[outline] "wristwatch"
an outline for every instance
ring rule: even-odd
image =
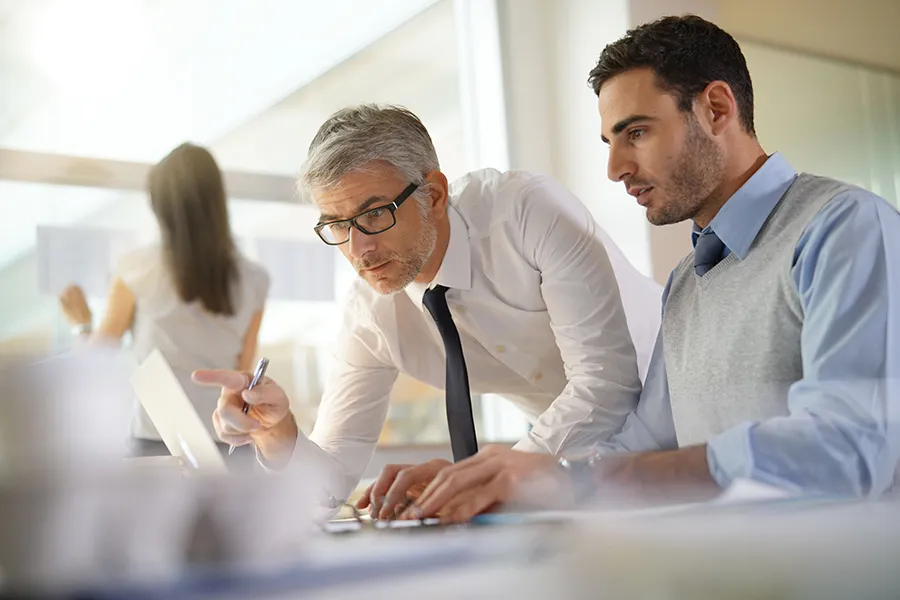
[[[72,327],[72,334],[77,337],[83,335],[92,333],[92,323],[80,323]]]
[[[558,462],[561,469],[567,473],[572,483],[576,503],[580,503],[593,496],[596,490],[596,481],[594,475],[594,469],[602,458],[601,452],[594,450],[584,452],[572,453],[559,457]]]

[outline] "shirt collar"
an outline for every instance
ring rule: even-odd
[[[712,230],[732,253],[742,260],[746,257],[752,244],[762,227],[781,198],[796,178],[797,173],[780,153],[776,152],[770,156],[760,168],[727,200],[706,229],[701,229],[695,223],[692,232],[692,243],[696,244],[697,239],[703,231]]]
[[[450,229],[450,239],[438,273],[432,282],[428,284],[413,282],[407,286],[405,290],[408,295],[417,305],[421,307],[425,291],[437,285],[442,285],[448,288],[467,290],[471,289],[471,261],[468,229],[465,222],[455,207],[448,203],[447,212]]]

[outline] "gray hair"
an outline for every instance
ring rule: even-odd
[[[365,172],[372,161],[381,161],[390,164],[406,181],[421,185],[414,195],[421,204],[428,196],[424,176],[429,172],[441,168],[430,135],[418,117],[404,107],[392,105],[364,104],[345,108],[331,115],[319,129],[310,145],[307,159],[300,172],[298,187],[302,198],[310,202],[312,188],[332,188],[349,172]]]

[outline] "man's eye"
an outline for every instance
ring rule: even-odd
[[[629,140],[634,141],[640,139],[644,133],[644,129],[634,129],[630,130],[628,134]]]
[[[335,231],[343,231],[349,228],[350,225],[349,222],[343,221],[339,222],[333,223],[328,226],[329,228]]]
[[[367,216],[373,219],[376,219],[383,215],[386,209],[382,207],[381,208],[377,208],[372,210],[367,213]]]

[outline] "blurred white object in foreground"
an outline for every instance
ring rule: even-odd
[[[746,503],[697,505],[688,509],[657,514],[598,515],[584,523],[572,548],[571,581],[580,598],[596,597],[601,592],[609,598],[700,600],[708,598],[852,598],[856,599],[900,597],[900,502],[889,500],[875,502],[814,498],[793,498]]]
[[[93,348],[47,358],[16,358],[0,360],[0,478],[26,477],[37,474],[85,472],[105,468],[125,455],[131,393],[124,364],[117,351],[107,348]]]
[[[11,594],[53,593],[124,581],[164,582],[181,576],[186,569],[201,567],[220,568],[235,565],[252,568],[294,560],[304,547],[311,531],[311,474],[292,471],[283,475],[185,475],[184,471],[160,461],[153,464],[125,459],[132,397],[127,370],[116,353],[107,349],[90,349],[38,361],[17,360],[0,363],[0,525],[0,592]]]

